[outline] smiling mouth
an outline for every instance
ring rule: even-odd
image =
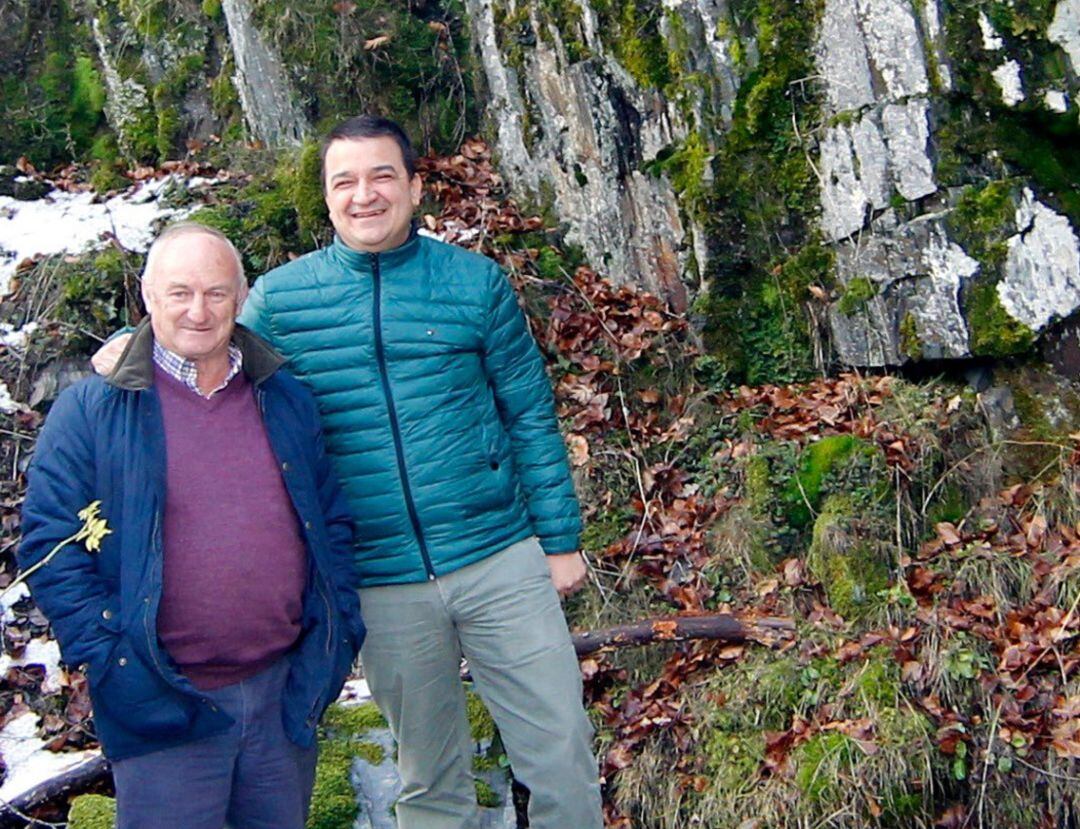
[[[382,208],[375,210],[351,212],[349,216],[355,219],[363,219],[376,218],[386,213],[387,208]]]

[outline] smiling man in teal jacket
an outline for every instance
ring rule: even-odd
[[[582,705],[580,673],[557,595],[580,587],[586,568],[578,551],[579,510],[543,364],[508,280],[491,259],[416,234],[411,217],[422,192],[412,149],[400,127],[385,119],[363,116],[339,124],[324,142],[323,183],[336,237],[332,245],[272,271],[257,281],[239,320],[269,340],[316,395],[327,443],[356,521],[362,611],[368,634],[361,656],[370,688],[396,735],[404,789],[395,809],[400,828],[473,827],[477,821],[469,734],[459,670],[462,655],[499,728],[516,778],[530,789],[530,825],[537,829],[586,829],[603,825],[591,729]]]

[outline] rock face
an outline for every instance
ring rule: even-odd
[[[1048,182],[1018,139],[999,126],[1002,112],[1020,111],[1016,124],[1047,112],[1075,122],[1076,64],[1080,41],[1080,5],[1074,0],[1059,0],[1051,19],[1003,18],[1000,8],[976,1],[942,7],[938,0],[823,0],[801,5],[803,17],[817,21],[812,47],[818,73],[808,99],[821,109],[809,136],[794,129],[818,183],[818,204],[799,207],[807,231],[776,229],[788,250],[819,235],[835,263],[821,281],[836,285],[827,318],[836,358],[849,365],[878,366],[1021,350],[1047,325],[1080,307],[1074,276],[1076,216],[1057,195],[1062,182]],[[667,162],[697,138],[706,158],[699,181],[707,190],[725,144],[736,144],[757,103],[770,26],[788,26],[776,9],[758,18],[722,0],[665,0],[643,18],[643,3],[597,0],[566,3],[535,0],[468,0],[466,5],[486,84],[487,111],[502,168],[512,187],[523,195],[549,199],[570,240],[583,246],[587,258],[615,281],[633,282],[680,301],[705,292],[712,261],[738,240],[723,237],[688,195],[688,185]],[[1016,239],[995,238],[1010,254],[956,230],[955,206],[994,182],[1011,182]],[[650,50],[661,54],[662,71],[643,71]],[[796,120],[794,83],[808,84],[806,77],[789,82],[785,94]],[[634,31],[644,34],[637,50],[626,40]],[[984,330],[987,325],[1005,326],[1008,337]],[[707,201],[725,201],[730,195],[713,191]],[[738,216],[739,223],[762,213],[751,209]],[[1070,61],[1074,72],[1047,72]],[[874,294],[854,302],[852,295],[870,289]]]
[[[939,185],[934,162],[943,155],[934,131],[951,129],[940,95],[953,90],[949,63],[969,56],[946,57],[937,0],[914,4],[874,0],[826,0],[818,45],[819,67],[825,82],[826,116],[834,122],[825,128],[819,150],[822,236],[833,245],[841,296],[830,308],[829,321],[836,352],[843,363],[866,366],[896,365],[910,360],[965,358],[973,354],[965,296],[974,283],[995,281],[1000,325],[1018,324],[1035,333],[1080,307],[1077,279],[1077,238],[1068,218],[1040,202],[1030,187],[1017,199],[1015,224],[1020,231],[1005,241],[1008,253],[1003,272],[993,256],[979,262],[952,237],[950,213],[965,189]],[[999,104],[1013,108],[1026,100],[1021,64],[1008,56],[1009,46],[983,10],[978,11],[976,48],[988,58]],[[1072,4],[1063,1],[1046,36],[1068,46],[1077,40],[1064,33]],[[867,281],[874,294],[856,307],[844,295],[854,287],[865,294]],[[995,172],[1004,178],[1015,171],[999,167]]]
[[[685,307],[687,295],[680,276],[693,244],[693,230],[685,224],[670,182],[642,171],[643,164],[689,134],[681,114],[672,111],[657,92],[639,87],[629,73],[608,52],[599,33],[597,15],[587,2],[581,4],[576,33],[583,41],[572,48],[589,51],[590,58],[572,61],[563,31],[534,4],[489,0],[466,0],[473,36],[482,64],[489,97],[487,111],[502,169],[515,190],[535,200],[549,194],[559,218],[567,225],[567,240],[582,247],[587,258],[617,280],[639,283]],[[703,28],[717,4],[702,1],[687,12],[707,15],[694,18]],[[524,44],[529,47],[515,60],[507,52]],[[500,28],[509,18],[515,22],[512,32]],[[727,84],[733,81],[731,74],[723,74]]]
[[[285,72],[280,57],[252,24],[252,8],[249,0],[221,0],[236,66],[235,84],[239,94],[245,121],[251,136],[270,146],[298,143],[310,129],[306,119],[295,102],[296,96]]]

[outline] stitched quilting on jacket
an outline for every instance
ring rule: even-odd
[[[509,282],[493,260],[414,233],[401,247],[382,253],[357,253],[340,241],[270,272],[257,281],[240,318],[288,359],[290,369],[313,390],[322,416],[328,448],[345,489],[357,527],[357,557],[363,586],[421,581],[454,571],[535,534],[548,554],[576,551],[581,523],[563,442],[554,413],[550,381]]]
[[[91,377],[64,391],[55,402],[37,443],[23,509],[20,566],[28,569],[82,524],[76,513],[96,499],[112,531],[94,554],[75,544],[63,548],[28,580],[34,599],[51,622],[66,663],[83,667],[88,675],[97,734],[108,757],[118,760],[190,741],[224,730],[232,721],[180,674],[158,641],[156,615],[162,592],[162,517],[166,493],[165,439],[158,396],[153,387],[151,328],[144,323],[135,333],[113,376]],[[353,529],[348,508],[323,447],[316,407],[309,391],[280,368],[281,358],[256,337],[238,326],[233,339],[241,348],[266,430],[303,533],[310,566],[301,614],[301,636],[293,650],[283,703],[285,731],[292,741],[304,747],[313,744],[317,719],[338,694],[363,639],[352,545]],[[221,608],[221,624],[227,627],[229,616],[243,608]]]

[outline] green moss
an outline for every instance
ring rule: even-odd
[[[886,648],[876,648],[868,655],[868,659],[857,676],[855,682],[855,689],[860,698],[868,704],[871,713],[883,708],[895,708],[899,695],[899,667],[891,652]]]
[[[221,0],[202,0],[201,5],[201,10],[204,15],[210,19],[215,21],[220,19],[223,13]]]
[[[305,829],[344,829],[352,826],[359,812],[357,797],[348,776],[354,754],[350,746],[335,740],[325,740],[320,743],[320,750],[312,793],[311,805]]]
[[[118,7],[121,14],[142,37],[147,40],[158,40],[164,35],[170,24],[169,13],[169,4],[164,0],[118,0]]]
[[[755,29],[759,60],[740,85],[731,127],[715,151],[713,166],[715,181],[707,207],[709,234],[727,242],[710,260],[706,276],[709,289],[704,330],[706,345],[726,361],[734,379],[750,383],[787,382],[809,376],[813,369],[805,308],[807,283],[830,284],[831,255],[813,237],[812,229],[819,199],[817,180],[808,160],[811,150],[801,138],[819,128],[823,119],[818,90],[804,81],[817,72],[813,59],[816,30],[824,3],[818,1],[771,0],[743,4],[732,10],[736,25]]]
[[[116,818],[116,801],[112,798],[100,795],[91,794],[78,796],[72,800],[68,816],[68,829],[114,829]]]
[[[794,752],[796,784],[803,794],[813,801],[833,799],[844,785],[842,778],[851,771],[857,750],[849,737],[839,732],[819,732]]]
[[[181,125],[180,113],[177,108],[169,106],[158,109],[156,114],[157,118],[157,125],[155,143],[159,159],[167,159],[173,154],[174,146],[177,140]]]
[[[343,9],[342,4],[272,0],[254,0],[253,23],[278,50],[303,107],[318,132],[355,113],[359,100],[369,113],[389,116],[400,122],[421,152],[431,149],[447,152],[455,150],[462,137],[474,130],[476,122],[472,90],[471,55],[460,2],[442,3],[439,9],[391,0],[372,0]],[[364,44],[377,36],[390,39],[382,46],[365,50]]]
[[[663,149],[654,160],[645,165],[643,169],[650,174],[657,175],[662,172],[667,174],[684,210],[697,221],[703,219],[706,207],[711,177],[710,170],[712,155],[702,133],[693,132],[680,145]]]
[[[282,155],[275,174],[276,180],[285,192],[296,214],[299,234],[302,239],[310,239],[313,246],[330,239],[329,219],[320,179],[321,172],[320,145],[317,141],[307,140],[296,153]]]
[[[374,703],[370,702],[355,706],[331,705],[327,710],[323,719],[323,724],[325,728],[346,733],[350,735],[360,735],[372,729],[379,729],[388,727],[385,719]]]
[[[502,802],[492,787],[487,781],[480,779],[474,779],[474,783],[477,803],[480,807],[489,808],[495,808],[501,806]]]
[[[846,316],[850,316],[863,307],[871,299],[877,295],[877,287],[871,280],[864,277],[855,277],[845,285],[837,305],[838,310]]]
[[[842,495],[833,495],[827,499],[814,524],[812,542],[806,558],[808,570],[822,584],[831,607],[847,620],[857,619],[877,602],[877,594],[888,587],[889,569],[871,540],[850,532],[848,525],[855,514],[851,499]]]
[[[745,732],[730,732],[722,730],[712,730],[706,739],[703,751],[709,774],[711,788],[727,793],[736,793],[745,791],[756,784],[765,754],[765,741],[763,733],[751,731]]]
[[[970,285],[964,295],[964,308],[970,331],[970,349],[975,356],[1001,357],[1027,352],[1035,342],[1035,333],[1022,323],[1016,320],[1006,311],[999,298],[996,282],[981,281]]]
[[[773,496],[772,483],[770,479],[770,468],[768,458],[763,454],[754,454],[747,458],[745,464],[745,496],[753,516],[761,518],[768,517],[770,511],[769,506]]]
[[[212,79],[210,88],[211,98],[211,104],[215,115],[224,120],[237,117],[240,112],[240,103],[238,94],[233,82],[234,67],[231,58],[224,61],[218,74]]]
[[[901,353],[913,360],[919,360],[923,353],[923,345],[919,335],[918,324],[914,315],[909,312],[904,315],[899,327]]]
[[[589,58],[589,51],[585,44],[581,27],[583,11],[580,5],[572,0],[542,0],[536,6],[543,24],[553,25],[559,33],[566,50],[567,58],[571,64]]]
[[[307,829],[345,829],[352,826],[359,812],[357,797],[349,777],[354,758],[360,758],[372,765],[381,765],[386,759],[384,748],[373,741],[361,739],[363,735],[372,729],[386,729],[386,721],[373,703],[366,703],[358,706],[331,705],[324,716],[320,731],[319,756]]]
[[[494,721],[478,695],[469,689],[466,700],[468,720],[472,739],[477,743],[490,742],[496,737],[496,727]]]
[[[931,528],[938,523],[947,522],[957,525],[965,516],[969,508],[963,490],[957,486],[950,484],[943,489],[941,494],[933,503],[927,518],[927,523]]]
[[[808,445],[802,454],[798,470],[785,488],[784,500],[787,505],[787,517],[792,525],[799,528],[807,526],[812,520],[811,510],[816,510],[821,500],[822,486],[826,476],[857,449],[866,447],[865,443],[850,435],[833,435]]]
[[[974,258],[986,268],[993,268],[1004,260],[1004,242],[1015,230],[1015,215],[1017,182],[1007,179],[965,189],[947,219],[951,236]]]

